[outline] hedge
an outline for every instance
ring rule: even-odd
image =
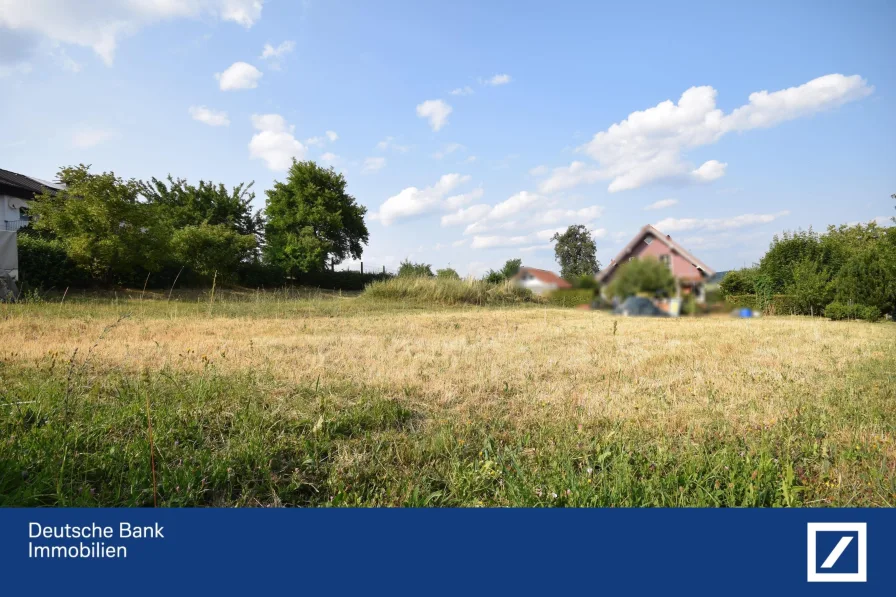
[[[548,301],[552,304],[563,307],[576,307],[585,304],[590,304],[594,298],[595,293],[593,289],[559,289],[551,292],[548,296]]]
[[[882,315],[880,309],[874,306],[869,306],[853,304],[845,304],[837,302],[833,302],[825,308],[824,315],[832,320],[838,320],[859,319],[874,322],[878,321]]]
[[[749,294],[745,295],[729,295],[725,297],[725,302],[733,308],[749,308],[770,315],[782,315],[803,314],[794,297],[790,295],[780,294],[772,295],[767,301],[765,305],[761,305],[760,297],[754,294]]]
[[[89,286],[91,282],[88,273],[81,269],[68,257],[62,242],[58,240],[44,238],[29,234],[19,233],[17,238],[18,252],[19,277],[22,287],[47,290],[54,288],[60,290],[69,287]]]

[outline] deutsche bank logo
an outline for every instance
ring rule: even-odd
[[[807,546],[808,582],[867,582],[867,523],[807,523]]]

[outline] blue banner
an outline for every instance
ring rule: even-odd
[[[129,595],[254,594],[275,590],[295,594],[527,594],[636,594],[651,593],[724,594],[893,595],[896,584],[896,510],[838,509],[743,510],[664,509],[472,510],[430,509],[381,510],[7,509],[0,511],[0,594],[26,595],[124,592]]]

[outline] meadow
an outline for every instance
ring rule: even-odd
[[[130,292],[70,295],[0,307],[0,506],[837,506],[896,506],[896,325],[803,317],[639,319],[551,306],[504,296],[474,304],[449,300],[434,304],[397,299],[382,290],[363,296],[317,291]]]

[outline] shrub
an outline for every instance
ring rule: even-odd
[[[831,303],[825,308],[824,315],[832,320],[840,320],[859,319],[874,322],[878,321],[882,315],[880,309],[875,306],[871,306],[852,304],[844,304],[836,301]]]
[[[49,239],[29,234],[18,234],[19,277],[22,284],[32,288],[50,289],[55,287],[61,290],[67,287],[86,285],[90,282],[88,273],[80,269],[68,256],[64,245],[60,240]]]
[[[451,268],[444,268],[436,271],[436,278],[460,280],[460,277],[456,270]]]
[[[200,276],[210,278],[217,275],[225,279],[230,278],[234,275],[240,263],[249,258],[256,248],[256,239],[254,235],[238,233],[226,225],[211,225],[203,224],[197,226],[189,225],[176,230],[171,237],[171,251],[176,262],[187,267]]]
[[[423,263],[413,263],[407,259],[401,262],[397,275],[400,277],[435,277],[431,269],[431,265]]]
[[[372,299],[414,302],[425,304],[447,305],[468,304],[486,305],[531,302],[539,300],[529,290],[508,282],[497,285],[478,280],[458,280],[443,278],[409,277],[405,276],[372,283],[365,288],[362,297]]]
[[[622,299],[641,293],[652,295],[671,294],[675,287],[675,281],[668,267],[653,257],[646,257],[639,259],[635,259],[619,265],[618,270],[608,288],[608,295]]]
[[[594,294],[593,290],[587,289],[558,289],[551,292],[548,296],[548,301],[552,304],[562,307],[576,307],[585,304],[590,304],[594,298]]]
[[[599,288],[599,284],[596,279],[594,275],[585,274],[573,280],[573,287],[580,289],[589,289],[595,291]]]
[[[745,268],[740,270],[732,270],[727,272],[719,284],[719,291],[723,297],[751,294],[755,291],[754,282],[757,272],[755,268]]]

